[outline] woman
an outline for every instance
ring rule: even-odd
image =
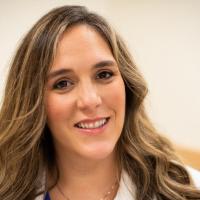
[[[17,51],[10,69],[5,95],[0,114],[0,199],[7,200],[32,200],[36,199],[55,200],[103,199],[128,200],[132,199],[141,200],[163,199],[176,200],[200,199],[200,191],[196,189],[193,183],[196,177],[192,177],[176,157],[168,141],[159,135],[152,125],[146,114],[144,106],[144,99],[147,93],[147,87],[122,40],[103,18],[81,6],[64,6],[51,11],[38,21],[25,37]]]

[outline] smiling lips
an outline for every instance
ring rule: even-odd
[[[92,120],[85,120],[80,122],[76,124],[75,123],[75,127],[82,129],[87,129],[87,130],[91,129],[89,130],[93,129],[97,129],[102,127],[108,122],[109,118],[98,118],[100,119]]]

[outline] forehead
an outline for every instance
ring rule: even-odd
[[[58,47],[57,51],[62,50],[65,48],[67,51],[67,49],[72,50],[76,50],[83,49],[83,47],[88,47],[88,48],[92,46],[95,48],[95,46],[102,45],[107,48],[107,47],[111,48],[110,47],[103,36],[93,27],[89,25],[85,24],[78,24],[68,28],[60,37],[58,43]]]
[[[58,65],[64,65],[68,64],[70,65],[82,62],[86,62],[90,63],[90,62],[94,61],[94,59],[98,60],[105,59],[113,59],[113,56],[110,47],[102,35],[98,32],[92,27],[88,25],[83,24],[76,25],[69,28],[63,33],[59,39],[55,54],[53,65],[54,67]]]

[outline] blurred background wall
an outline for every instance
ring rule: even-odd
[[[196,152],[200,152],[200,147],[199,143],[200,139],[200,73],[200,0],[100,0],[102,1],[90,0],[79,1],[71,0],[0,0],[0,100],[2,100],[4,86],[9,64],[17,46],[25,33],[41,16],[51,9],[58,6],[69,4],[74,4],[85,5],[90,9],[97,12],[107,18],[109,21],[123,37],[127,44],[133,56],[135,61],[141,70],[149,86],[149,94],[146,102],[149,114],[157,128],[165,135],[173,141],[176,145]]]

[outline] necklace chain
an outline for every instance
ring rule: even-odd
[[[112,193],[117,186],[118,185],[118,181],[115,181],[115,182],[111,187],[109,191],[105,193],[105,195],[99,200],[111,200],[109,198]],[[66,200],[70,200],[70,199],[62,190],[61,188],[57,183],[56,187],[59,192],[64,198]]]

